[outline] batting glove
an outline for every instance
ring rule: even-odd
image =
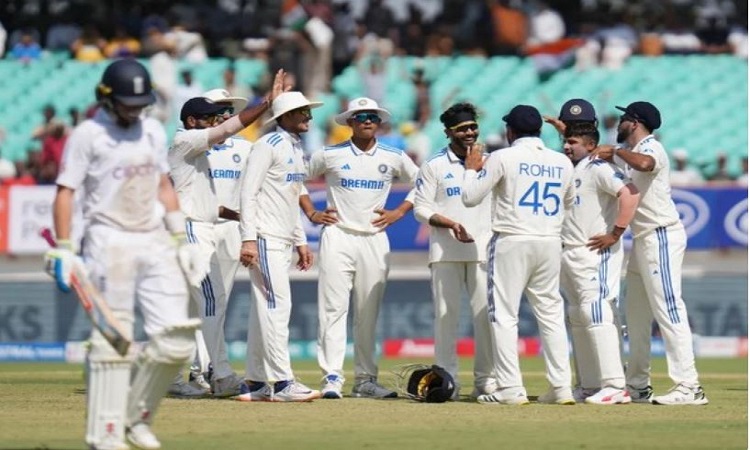
[[[198,245],[194,243],[187,242],[186,235],[182,233],[172,235],[177,245],[177,254],[180,267],[188,282],[192,286],[199,286],[201,282],[205,277],[209,270],[209,262],[202,254]]]
[[[59,241],[56,248],[48,251],[45,255],[45,270],[56,282],[58,288],[63,292],[68,293],[71,289],[71,276],[77,257],[73,252],[69,241]]]

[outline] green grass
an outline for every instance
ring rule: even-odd
[[[706,406],[664,407],[647,405],[597,406],[587,405],[565,406],[533,404],[520,407],[479,405],[466,397],[462,401],[443,404],[422,404],[407,400],[377,400],[345,398],[339,401],[323,400],[302,404],[243,403],[225,400],[164,400],[153,429],[166,449],[428,449],[534,449],[538,448],[573,449],[721,449],[748,448],[747,358],[741,359],[703,359],[698,361],[698,367],[710,404]],[[81,366],[60,364],[1,364],[0,369],[0,449],[35,448],[73,449],[83,448],[85,395],[80,393],[84,386]],[[527,390],[532,399],[546,390],[541,359],[524,359],[522,363]],[[299,379],[316,386],[320,375],[314,362],[295,362],[294,367]],[[670,387],[663,359],[654,361],[653,384],[658,394]],[[394,381],[389,368],[411,361],[381,360],[381,379],[388,386]],[[471,387],[471,360],[462,360],[461,383]]]

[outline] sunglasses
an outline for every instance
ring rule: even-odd
[[[627,114],[622,114],[620,118],[620,123],[630,121],[628,122],[633,122],[637,123],[639,121],[638,118],[634,117],[633,115]]]
[[[223,116],[227,114],[232,115],[233,115],[235,110],[234,109],[233,107],[227,107],[223,109],[216,113],[216,115],[221,116]]]
[[[464,133],[470,131],[477,131],[478,129],[478,124],[474,123],[473,124],[469,124],[461,126],[454,128],[450,129],[454,132],[460,133]]]
[[[308,107],[305,107],[294,110],[294,112],[297,112],[307,119],[311,119],[312,117],[312,113],[310,108]]]
[[[382,120],[377,113],[359,113],[352,116],[351,115],[351,119],[358,123],[366,123],[368,120],[374,124],[378,124],[382,122]]]

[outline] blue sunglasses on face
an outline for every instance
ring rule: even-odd
[[[359,123],[364,123],[368,121],[368,120],[373,123],[378,124],[382,122],[382,120],[377,113],[357,113],[350,118]]]

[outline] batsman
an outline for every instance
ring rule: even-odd
[[[143,110],[155,100],[148,71],[135,59],[113,61],[104,71],[95,93],[99,107],[94,117],[81,123],[70,136],[65,147],[53,209],[54,225],[59,244],[46,255],[47,265],[61,290],[70,290],[72,268],[82,256],[89,280],[105,299],[114,317],[132,340],[135,300],[139,303],[149,341],[136,357],[133,349],[122,357],[97,329],[92,330],[88,357],[86,443],[92,449],[128,449],[128,443],[140,449],[158,449],[162,446],[150,429],[160,403],[175,375],[190,359],[194,350],[194,331],[200,324],[199,319],[189,319],[187,281],[197,285],[205,275],[207,268],[194,245],[186,242],[185,219],[168,176],[166,133],[160,123],[143,115]],[[74,196],[80,191],[84,214],[84,239],[80,257],[73,252],[70,237]]]

